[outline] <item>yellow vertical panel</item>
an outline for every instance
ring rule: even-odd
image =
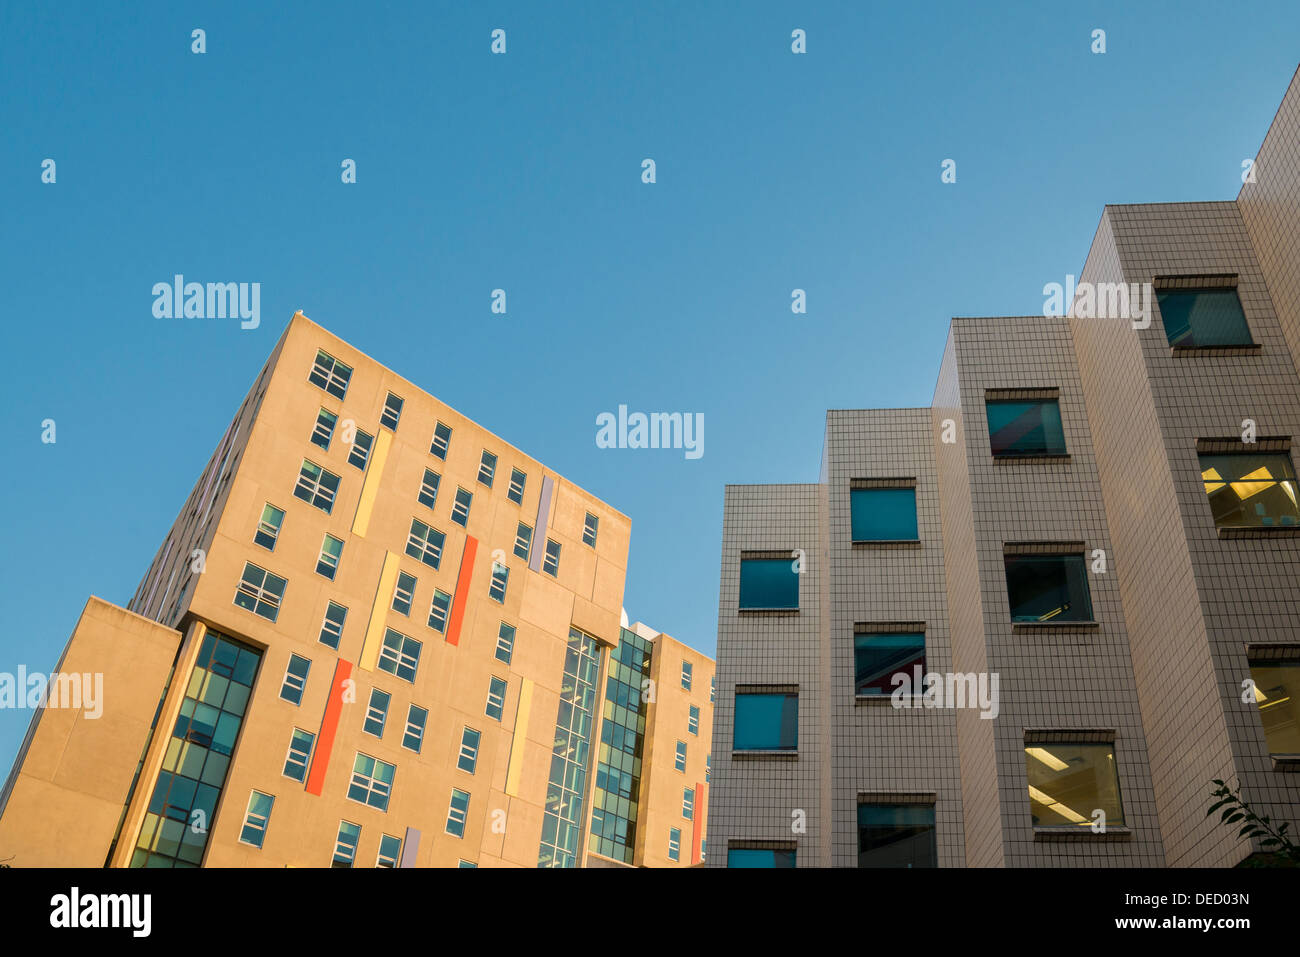
[[[384,429],[379,429],[367,468],[364,482],[352,528],[353,534],[365,537],[373,507],[378,494],[382,474],[387,455],[391,445],[392,433]]]
[[[388,596],[392,595],[396,581],[399,565],[398,555],[390,551],[385,553],[385,558],[358,665],[362,670],[373,671],[377,660],[383,637],[388,606]]]
[[[506,785],[506,794],[518,797],[523,764],[523,756],[526,745],[526,736],[533,689],[533,681],[526,678],[522,681],[514,728]]]

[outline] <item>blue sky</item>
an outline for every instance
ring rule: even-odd
[[[1281,3],[1002,4],[690,3],[163,4],[6,4],[0,7],[0,279],[3,283],[4,540],[0,671],[51,669],[89,594],[125,604],[285,323],[296,308],[632,517],[628,614],[712,654],[714,650],[723,484],[816,481],[826,409],[928,405],[951,315],[1040,314],[1043,285],[1078,272],[1105,203],[1231,199],[1297,65],[1300,5]],[[153,318],[151,286],[178,273],[199,281],[261,282],[261,325]],[[597,448],[595,417],[622,404],[632,410],[704,413],[705,453]],[[0,709],[0,770],[9,767],[31,713]],[[790,313],[792,289],[807,290],[808,315]],[[507,316],[490,313],[492,289],[507,290]],[[489,53],[491,30],[506,29],[507,54]],[[42,419],[57,420],[57,444],[40,443]],[[807,54],[790,53],[792,29],[807,31]],[[339,182],[344,158],[357,161],[357,184]],[[207,53],[190,53],[192,29],[206,30]],[[43,159],[57,161],[57,183],[40,183]],[[1106,54],[1090,52],[1092,29],[1106,30]],[[656,160],[657,183],[641,183],[642,159]],[[956,160],[957,183],[941,184],[940,165]],[[495,354],[491,372],[465,356]]]

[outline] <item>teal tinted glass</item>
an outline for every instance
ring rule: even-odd
[[[1093,620],[1084,559],[1083,555],[1050,555],[1046,556],[1007,556],[1005,560],[1009,602],[1013,622],[1072,622]]]
[[[881,489],[854,489],[850,490],[851,516],[851,532],[853,541],[915,541],[918,537],[915,488],[885,488]]]
[[[752,693],[738,693],[735,700],[733,749],[738,751],[751,750],[796,750],[798,742],[798,695],[793,693],[756,694]]]
[[[1252,341],[1236,289],[1229,288],[1194,290],[1163,290],[1157,292],[1157,300],[1168,341],[1171,345],[1183,347],[1199,347],[1233,345],[1251,345]]]
[[[893,680],[895,674],[902,673],[912,678],[914,667],[925,667],[925,642],[923,633],[899,633],[895,634],[861,634],[854,637],[855,695],[891,695],[897,686]]]
[[[897,867],[908,868],[937,866],[937,853],[935,833],[935,809],[932,805],[861,804],[858,808],[859,867]]]
[[[733,848],[728,850],[727,864],[728,868],[792,868],[796,866],[796,851],[792,849],[785,850],[761,849],[747,849]]]
[[[742,559],[739,595],[739,609],[798,609],[798,575],[794,569],[793,557],[789,559]]]
[[[989,400],[986,404],[992,453],[996,456],[1009,455],[1061,455],[1066,453],[1066,449],[1058,402],[1054,399],[1042,400]]]

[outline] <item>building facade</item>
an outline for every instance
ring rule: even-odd
[[[608,692],[625,666],[623,597],[630,519],[298,314],[292,318],[126,609],[91,598],[55,671],[104,677],[104,713],[90,718],[78,707],[38,708],[0,798],[0,847],[15,866],[65,865],[135,867],[280,866],[581,866],[592,852],[593,800]],[[656,723],[686,723],[675,699],[648,709],[639,777],[649,781]],[[707,754],[711,716],[700,715],[700,751]],[[657,652],[677,643],[658,635],[648,645]],[[702,672],[712,664],[689,651]],[[78,821],[75,844],[66,823]]]
[[[819,483],[726,488],[718,644],[717,754],[710,866],[1232,866],[1269,849],[1207,814],[1216,777],[1233,783],[1257,813],[1296,822],[1300,806],[1300,532],[1294,445],[1300,435],[1300,82],[1294,79],[1237,201],[1106,207],[1078,282],[1063,292],[1061,315],[953,319],[930,409],[829,411]]]

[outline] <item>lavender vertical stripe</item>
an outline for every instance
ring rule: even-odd
[[[549,476],[544,476],[542,486],[529,565],[530,569],[536,572],[540,572],[544,555],[549,512],[554,488],[554,480]]]
[[[418,829],[407,827],[405,833],[402,852],[399,867],[404,868],[414,868],[416,864],[416,858],[418,851],[421,833]]]

